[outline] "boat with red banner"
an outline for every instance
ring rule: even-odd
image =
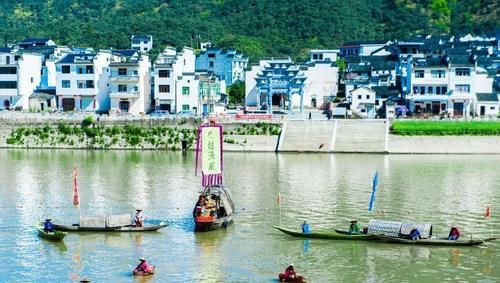
[[[195,224],[195,231],[208,231],[217,229],[225,227],[233,221],[234,204],[227,190],[223,185],[223,134],[222,125],[217,123],[214,118],[211,118],[208,123],[201,125],[198,129],[198,134],[196,152],[196,173],[201,166],[202,188],[197,201],[193,210],[193,216]]]

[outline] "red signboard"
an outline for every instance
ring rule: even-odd
[[[236,119],[272,119],[273,117],[273,115],[271,114],[236,114]]]

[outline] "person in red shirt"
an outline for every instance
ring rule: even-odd
[[[292,262],[286,269],[285,272],[285,277],[284,275],[285,281],[293,279],[296,277],[296,272],[294,270],[294,266]]]
[[[136,267],[135,271],[141,271],[145,273],[148,273],[152,271],[152,267],[149,265],[144,257],[141,257],[139,260],[142,262]]]
[[[453,228],[451,228],[449,233],[448,240],[457,240],[460,236],[460,232],[458,228],[453,226],[451,227]]]

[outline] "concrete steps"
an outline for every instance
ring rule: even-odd
[[[386,120],[336,120],[337,122],[336,137],[334,147],[335,152],[386,152]]]
[[[277,151],[286,152],[331,152],[335,125],[334,121],[302,120],[303,121],[295,120],[291,120],[286,122],[283,128],[281,142]]]

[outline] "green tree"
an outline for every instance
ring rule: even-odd
[[[235,105],[243,105],[245,102],[245,83],[242,81],[236,81],[236,82],[232,84],[229,88],[228,95],[229,93],[229,103]]]

